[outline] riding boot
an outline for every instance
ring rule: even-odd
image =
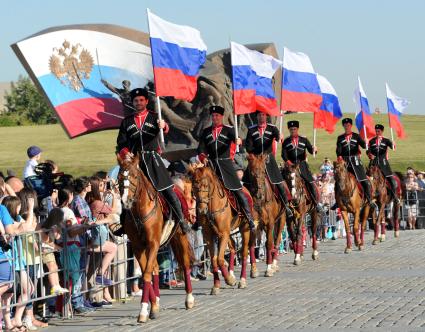
[[[190,227],[189,226],[185,221],[180,201],[177,196],[172,187],[166,189],[161,192],[166,200],[169,204],[171,209],[179,223],[182,230],[184,234],[190,231]]]
[[[372,201],[372,190],[370,182],[367,179],[366,181],[362,181],[360,182],[363,188],[365,196],[372,209],[379,209],[374,201]]]
[[[241,189],[238,190],[234,190],[233,192],[239,203],[239,204],[244,211],[248,219],[249,225],[251,231],[255,230],[255,225],[251,212],[247,199]]]
[[[391,176],[387,178],[389,180],[390,188],[390,193],[393,199],[396,204],[400,204],[400,201],[398,197],[397,196],[397,184],[394,178],[394,176]]]
[[[307,189],[309,192],[315,205],[316,205],[316,211],[320,213],[323,212],[323,209],[321,204],[318,199],[317,194],[317,192],[313,182],[309,182],[305,181]]]
[[[277,189],[278,187],[279,195],[284,204],[286,212],[287,217],[289,218],[293,217],[293,214],[290,208],[289,207],[289,203],[287,198],[285,189],[283,183],[277,183],[276,185]]]

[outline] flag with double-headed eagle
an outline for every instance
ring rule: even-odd
[[[55,111],[70,138],[96,131],[118,128],[124,115],[125,97],[132,88],[143,87],[153,79],[152,65],[148,34],[119,26],[103,24],[89,24],[87,25],[73,25],[49,28],[22,40],[12,45],[13,49],[35,84],[47,99],[50,105]]]

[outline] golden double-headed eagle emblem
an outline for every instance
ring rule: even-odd
[[[62,44],[62,48],[54,48],[52,54],[49,59],[49,67],[52,74],[64,85],[77,92],[84,86],[83,79],[89,79],[94,63],[93,58],[88,50],[84,49],[80,43],[73,45],[68,41],[66,39]]]

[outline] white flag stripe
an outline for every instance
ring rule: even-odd
[[[64,36],[71,45],[80,44],[82,48],[87,49],[93,57],[95,65],[97,65],[96,52],[96,48],[98,51],[99,59],[103,65],[120,68],[124,68],[138,74],[142,74],[149,79],[153,78],[152,67],[150,57],[150,48],[142,44],[138,43],[116,36],[96,31],[71,29],[69,30],[60,30],[38,36],[18,42],[17,45],[23,54],[32,54],[31,59],[31,67],[34,73],[38,77],[50,74],[49,61],[50,57],[54,52],[54,48],[60,49],[65,40]],[[146,62],[146,57],[150,58]]]
[[[259,76],[268,78],[272,78],[277,69],[282,65],[282,62],[269,55],[253,50],[251,50],[240,44],[231,41],[231,60],[233,66],[238,66],[247,65],[251,67],[256,73]]]
[[[293,52],[287,48],[285,46],[284,50],[283,63],[283,67],[288,70],[292,71],[301,72],[311,73],[315,73],[314,69],[311,62],[309,58],[306,54],[299,52]]]
[[[206,52],[207,48],[201,37],[200,32],[196,29],[188,26],[180,25],[175,24],[167,21],[154,14],[148,9],[148,15],[150,38],[158,38],[166,42],[176,44],[181,47],[198,49]]]
[[[324,76],[317,74],[317,78],[319,83],[320,89],[322,93],[331,94],[337,96],[336,92],[332,85],[331,84]]]
[[[395,108],[398,112],[403,113],[403,111],[407,108],[410,103],[407,99],[396,96],[389,87],[387,83],[386,84],[386,90],[387,98],[391,100],[392,101]]]

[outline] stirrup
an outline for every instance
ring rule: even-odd
[[[287,217],[292,218],[294,215],[292,211],[289,207],[290,206],[285,205],[287,206],[285,208]]]

